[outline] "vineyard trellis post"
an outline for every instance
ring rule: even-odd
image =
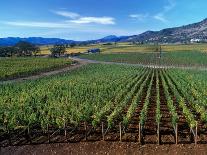
[[[198,122],[196,120],[196,127],[195,140],[195,144],[197,144],[198,132]]]
[[[122,140],[122,123],[120,121],[119,126],[120,138],[120,143]]]
[[[87,142],[87,126],[86,122],[84,122],[84,126],[85,134],[85,139]]]
[[[28,138],[30,145],[32,143],[30,135],[30,131],[28,126],[27,130],[25,130],[25,134],[26,138]]]
[[[178,124],[176,122],[175,130],[175,134],[176,146],[178,143]]]
[[[12,144],[11,137],[9,129],[8,132],[9,143],[10,147]]]
[[[198,133],[197,135],[198,129],[198,124],[196,120],[196,124],[195,129],[194,131],[193,128],[190,128],[191,137],[192,141],[194,138],[194,142],[196,146],[197,144],[197,139]]]
[[[160,123],[157,123],[157,131],[158,141],[158,145],[160,145]]]
[[[139,123],[139,143],[142,144],[142,133],[141,135],[142,130],[141,132],[142,128],[141,123]]]
[[[47,133],[48,139],[48,143],[50,143],[50,134],[49,129],[49,125],[47,123]]]
[[[64,131],[65,139],[67,142],[67,132],[66,123],[64,123]]]
[[[105,138],[104,134],[105,136],[104,131],[104,123],[103,122],[101,123],[102,129],[102,139],[104,142]]]

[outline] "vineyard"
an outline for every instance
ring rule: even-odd
[[[131,66],[117,65],[91,64],[72,71],[73,74],[64,73],[66,74],[15,84],[4,84],[0,85],[0,146],[45,143],[68,142],[93,141],[98,141],[102,140],[109,141],[117,141],[138,142],[142,144],[155,144],[203,143],[207,143],[207,72],[201,71],[170,69],[144,68]]]
[[[0,80],[5,80],[10,79],[27,76],[30,75],[40,72],[44,71],[48,71],[63,67],[65,67],[71,64],[72,62],[71,60],[67,59],[63,59],[45,58],[0,58]]]
[[[162,51],[161,56],[159,52],[152,52],[154,50],[151,50],[151,52],[134,52],[116,53],[107,53],[86,55],[86,54],[80,56],[80,58],[82,58],[94,60],[112,62],[126,63],[135,64],[153,65],[172,66],[177,66],[188,67],[192,66],[197,67],[206,67],[207,65],[207,54],[205,53],[200,52],[196,51],[183,51],[175,52],[177,51],[167,52],[163,52]]]

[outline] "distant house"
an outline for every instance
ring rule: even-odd
[[[90,49],[89,48],[88,53],[100,53],[102,51],[98,48],[93,48],[95,49]]]
[[[197,43],[201,42],[201,39],[191,39],[190,42],[193,43]]]

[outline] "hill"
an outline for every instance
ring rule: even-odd
[[[72,40],[68,40],[56,38],[50,38],[34,37],[25,38],[13,37],[9,37],[7,38],[0,38],[0,46],[12,46],[19,42],[20,41],[24,41],[29,42],[36,45],[46,45],[61,44],[69,44],[74,42],[76,42]]]
[[[202,21],[197,23],[187,25],[179,27],[171,28],[164,29],[160,31],[148,31],[141,34],[128,37],[125,41],[135,41],[142,42],[140,41],[149,42],[170,43],[174,43],[197,42],[207,42],[207,18]]]
[[[94,40],[83,41],[81,42],[72,40],[68,40],[56,38],[46,38],[38,37],[20,38],[16,37],[0,38],[0,46],[9,46],[14,45],[18,42],[21,41],[25,41],[38,45],[45,45],[60,44],[81,43],[86,43],[84,44],[92,43],[96,43],[117,42],[139,42],[152,43],[156,42],[163,43],[180,43],[201,42],[207,42],[207,18],[203,20],[203,21],[179,27],[169,28],[164,29],[159,31],[147,31],[141,34],[130,36],[121,36],[119,37],[114,35],[110,35],[100,39]]]

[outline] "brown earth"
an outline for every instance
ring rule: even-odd
[[[167,155],[165,154],[172,155],[207,155],[207,145],[200,144],[196,146],[194,144],[166,145],[158,145],[154,144],[140,145],[136,143],[124,142],[110,142],[101,141],[97,142],[89,142],[71,143],[49,144],[34,145],[16,146],[11,147],[1,148],[0,154],[3,155],[29,155],[33,154],[42,155],[66,154],[71,155],[89,155],[87,154],[94,155],[96,154],[101,155],[144,155]]]

